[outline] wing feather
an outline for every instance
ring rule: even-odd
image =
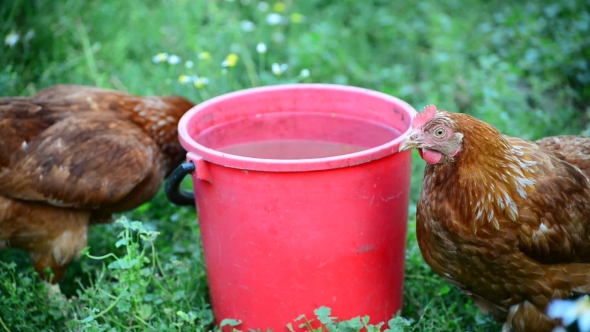
[[[50,126],[39,135],[12,154],[7,167],[0,168],[0,195],[26,200],[43,201],[54,205],[81,208],[96,208],[100,206],[115,204],[134,191],[134,196],[152,196],[159,186],[161,181],[145,181],[148,179],[161,178],[160,152],[156,144],[139,127],[115,114],[102,114],[94,112],[82,112],[73,117],[68,117]],[[145,193],[138,193],[136,187],[141,184],[148,186]]]
[[[588,176],[590,176],[590,138],[581,136],[555,136],[551,137],[547,137],[536,141],[537,144],[543,148],[553,152],[561,159],[579,168]]]
[[[582,169],[586,167],[590,170],[590,139],[571,136],[551,137],[537,141],[540,148],[527,148],[525,153],[532,160],[537,161],[539,172],[535,177],[535,188],[520,207],[519,216],[519,249],[528,256],[543,264],[553,264],[577,262],[582,263],[590,263],[590,180]]]

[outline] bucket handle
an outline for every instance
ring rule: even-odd
[[[185,205],[195,205],[195,197],[193,192],[186,191],[180,189],[180,185],[185,176],[192,172],[194,172],[196,168],[194,163],[192,161],[181,164],[177,167],[171,174],[165,184],[165,193],[169,201],[176,205],[182,206]]]

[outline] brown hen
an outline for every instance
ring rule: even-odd
[[[165,177],[182,161],[185,153],[177,139],[177,124],[181,116],[195,104],[181,97],[140,97],[120,92],[87,86],[57,85],[41,91],[31,98],[19,97],[0,98],[0,249],[11,247],[27,250],[36,270],[43,277],[45,268],[50,268],[53,273],[52,283],[55,284],[62,279],[70,262],[87,244],[88,226],[100,222],[109,222],[112,213],[132,209],[151,199],[156,193]]]
[[[576,293],[590,293],[590,139],[577,136],[564,136],[550,137],[534,142],[503,135],[490,125],[468,115],[435,110],[436,106],[429,106],[413,120],[411,131],[400,147],[400,151],[416,147],[427,163],[420,200],[417,206],[416,222],[418,242],[425,260],[435,272],[467,294],[482,311],[492,314],[497,321],[504,323],[503,331],[551,331],[559,322],[548,318],[544,313],[548,302],[555,298],[566,298]]]

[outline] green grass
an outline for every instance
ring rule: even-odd
[[[291,82],[316,82],[346,84],[378,90],[404,99],[418,109],[431,102],[444,109],[472,114],[494,125],[507,134],[532,139],[547,135],[589,133],[590,71],[590,3],[582,0],[564,0],[555,2],[430,0],[415,2],[375,0],[305,1],[268,2],[268,12],[259,11],[260,1],[127,0],[75,1],[14,0],[0,7],[0,37],[16,31],[21,39],[12,47],[0,45],[0,95],[30,95],[57,82],[104,86],[139,94],[180,94],[197,102],[241,88]],[[161,192],[152,202],[124,215],[143,224],[123,223],[95,227],[91,232],[89,254],[73,264],[61,286],[67,299],[48,299],[23,253],[9,249],[0,255],[0,331],[113,330],[209,330],[212,326],[198,225],[193,209],[172,207]],[[403,317],[393,322],[392,330],[417,331],[494,331],[500,328],[488,317],[482,316],[468,298],[434,274],[424,262],[416,243],[414,215],[422,178],[423,162],[414,156]],[[207,77],[210,83],[200,88],[177,81],[180,75]],[[181,64],[153,63],[152,57],[161,52],[180,56]],[[282,10],[283,23],[271,26],[266,20],[266,14]],[[240,59],[223,73],[221,63],[232,52]],[[287,70],[279,76],[272,73],[272,63],[288,64]],[[240,29],[244,19],[256,26],[251,32]],[[267,53],[258,54],[255,46],[261,42],[267,44]],[[210,59],[198,59],[201,52],[208,52]],[[311,72],[309,78],[299,75],[305,68]],[[24,38],[29,30],[35,33],[31,39]],[[193,61],[193,68],[184,67],[187,60]]]

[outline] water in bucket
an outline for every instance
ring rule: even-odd
[[[199,142],[208,147],[228,154],[246,157],[266,159],[309,159],[330,157],[354,153],[378,146],[393,140],[400,135],[398,131],[390,127],[376,122],[336,115],[302,114],[293,115],[293,113],[268,115],[226,123],[211,127],[200,135]],[[233,144],[229,142],[232,137],[238,137],[243,141],[244,133],[248,133],[248,140]]]

